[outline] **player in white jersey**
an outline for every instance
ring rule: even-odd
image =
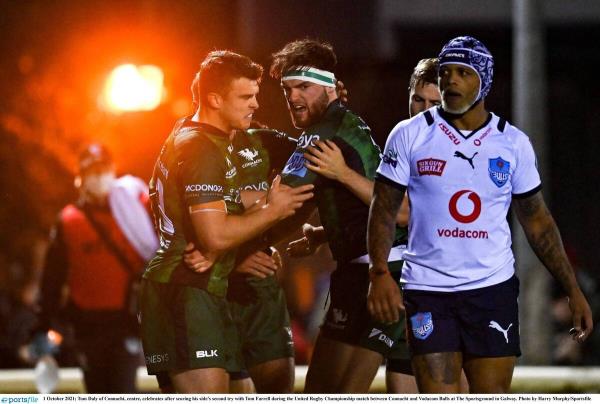
[[[544,265],[561,284],[569,296],[575,340],[582,341],[591,333],[593,326],[591,310],[577,283],[563,248],[558,229],[542,198],[540,180],[531,143],[523,132],[485,109],[484,99],[490,90],[493,72],[493,58],[485,46],[473,37],[458,37],[446,43],[439,56],[439,85],[442,95],[442,108],[433,108],[396,125],[387,140],[384,157],[378,171],[369,221],[368,240],[369,253],[372,260],[369,311],[381,321],[395,321],[404,307],[409,323],[409,343],[419,391],[427,393],[458,392],[461,367],[465,371],[472,393],[501,393],[509,390],[516,357],[520,355],[518,312],[518,281],[515,275],[509,226],[506,219],[508,208],[512,207],[524,229],[530,244]],[[410,236],[402,275],[403,299],[397,286],[389,274],[386,261],[392,239],[395,216],[407,189],[410,195]]]

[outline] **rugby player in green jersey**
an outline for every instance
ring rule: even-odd
[[[304,202],[312,197],[311,186],[295,189],[283,186],[277,177],[273,182],[268,197],[259,203],[242,200],[230,139],[235,130],[247,130],[258,106],[257,99],[262,68],[246,57],[227,51],[213,51],[207,56],[200,68],[200,99],[203,107],[192,116],[179,120],[162,148],[151,182],[152,207],[160,240],[160,248],[144,273],[141,295],[141,325],[146,363],[149,373],[169,377],[176,392],[184,393],[229,392],[229,371],[240,371],[239,343],[229,306],[225,300],[228,276],[235,264],[236,247],[257,236],[280,220],[293,214]],[[182,261],[187,241],[192,241],[213,264],[209,269],[203,266],[191,272]],[[242,202],[247,202],[248,210]]]
[[[263,250],[254,251],[245,249],[237,253],[235,270],[230,274],[227,297],[240,340],[240,346],[244,369],[240,372],[230,372],[230,393],[292,393],[294,380],[294,355],[289,316],[284,294],[275,276],[281,265],[279,254],[270,246]],[[279,172],[289,154],[293,151],[296,141],[284,133],[269,129],[257,122],[252,122],[252,129],[245,131],[236,131],[232,140],[232,161],[236,167],[240,185],[244,199],[252,201],[257,200],[265,196],[274,172]],[[192,251],[193,242],[184,255],[184,260],[190,269],[196,270],[198,263],[211,264],[197,249]],[[191,88],[195,110],[200,107],[199,84],[199,72],[193,80]]]
[[[301,40],[290,43],[273,55],[274,59],[270,71],[274,78],[280,80],[294,126],[305,129],[298,142],[298,147],[288,161],[282,173],[282,182],[294,186],[315,183],[316,202],[329,244],[338,265],[331,278],[331,303],[316,343],[306,380],[305,393],[367,393],[383,357],[396,352],[403,356],[407,354],[404,339],[404,323],[399,321],[393,324],[374,323],[368,314],[366,302],[369,280],[365,238],[368,209],[366,203],[341,184],[307,169],[305,151],[319,141],[330,142],[340,149],[348,165],[363,176],[372,179],[379,162],[380,151],[371,138],[369,128],[362,119],[341,105],[335,90],[336,81],[333,72],[336,62],[336,57],[330,45],[310,40]],[[293,220],[299,222],[314,208],[314,204],[306,204]],[[399,257],[391,257],[391,267],[397,264]],[[399,245],[405,233],[399,231],[397,239]],[[273,233],[285,226],[278,226]]]

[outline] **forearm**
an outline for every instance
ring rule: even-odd
[[[374,187],[374,181],[368,179],[350,168],[347,168],[339,178],[339,182],[365,204],[370,206],[373,195]]]
[[[579,290],[573,270],[568,260],[557,225],[544,203],[540,193],[516,203],[516,210],[519,220],[522,225],[529,243],[536,255],[547,269],[560,284],[568,295]]]
[[[241,192],[242,203],[247,212],[251,212],[261,208],[266,203],[266,199],[267,191],[261,191],[245,190]]]
[[[375,182],[359,174],[351,168],[347,168],[347,170],[339,177],[339,181],[350,191],[364,203],[370,206],[373,196]],[[401,226],[406,226],[408,221],[408,207],[405,202],[403,209],[399,210],[394,221]]]
[[[258,236],[278,221],[280,217],[266,205],[261,208],[253,210],[242,215],[229,215],[223,212],[207,213],[201,212],[192,214],[192,220],[197,238],[200,243],[202,252],[205,253],[217,253],[234,248],[245,242]],[[212,215],[211,220],[194,220],[203,215]]]
[[[380,181],[376,181],[374,188],[373,199],[370,207],[367,236],[367,245],[370,258],[374,268],[387,268],[387,261],[390,250],[393,244],[395,233],[395,222],[405,191],[404,187],[396,187]]]

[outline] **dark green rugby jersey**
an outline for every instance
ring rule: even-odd
[[[267,191],[269,186],[268,180],[270,169],[270,161],[269,154],[263,146],[259,136],[253,136],[244,132],[236,132],[232,143],[233,149],[234,163],[238,170],[238,180],[241,190],[262,191]]]
[[[188,240],[198,244],[189,214],[189,206],[220,200],[226,201],[228,214],[243,214],[243,208],[240,195],[237,172],[232,155],[233,148],[230,142],[229,135],[212,126],[191,121],[189,117],[178,121],[163,147],[156,163],[150,185],[151,204],[155,222],[155,227],[159,233],[160,247],[156,255],[149,263],[144,274],[144,278],[163,283],[176,283],[204,288],[215,295],[225,296],[227,288],[227,277],[233,268],[235,261],[235,250],[228,251],[217,260],[211,270],[198,275],[183,264],[183,252]]]
[[[267,191],[269,187],[273,170],[279,173],[287,158],[294,149],[296,143],[295,139],[289,137],[285,133],[270,129],[250,129],[245,132],[236,132],[232,143],[234,148],[233,154],[241,190],[260,191]],[[253,284],[260,285],[269,285],[271,281],[267,278],[263,279],[249,276],[248,281]]]
[[[318,140],[331,140],[341,149],[347,165],[361,175],[373,181],[380,159],[380,149],[371,138],[371,130],[361,118],[349,110],[338,101],[334,101],[328,107],[322,119],[317,123],[306,129],[299,138],[296,151],[291,155],[282,172],[282,182],[293,187],[311,183],[315,185],[315,198],[321,220],[334,258],[339,262],[346,262],[366,254],[366,236],[369,206],[365,204],[342,184],[319,175],[305,167],[304,149]],[[394,246],[406,242],[407,228],[397,228]]]
[[[233,140],[235,163],[238,169],[239,182],[242,190],[267,191],[269,187],[273,171],[277,172],[281,171],[285,162],[296,146],[296,140],[282,132],[266,128],[259,129],[250,129],[245,132],[237,132]]]

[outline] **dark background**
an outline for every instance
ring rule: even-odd
[[[103,141],[113,150],[120,173],[132,173],[147,180],[160,147],[176,118],[191,111],[189,84],[203,57],[209,50],[226,48],[248,55],[268,68],[270,54],[284,45],[287,41],[307,36],[331,42],[340,58],[336,76],[345,82],[350,92],[350,108],[359,113],[373,129],[380,145],[396,122],[407,117],[407,90],[409,76],[418,59],[436,56],[445,41],[460,34],[474,35],[485,43],[496,58],[494,85],[486,102],[487,108],[511,120],[512,32],[509,1],[479,2],[475,11],[473,1],[420,2],[413,11],[420,18],[402,17],[406,1],[227,1],[210,0],[148,1],[29,1],[0,1],[0,137],[0,273],[24,280],[31,264],[34,241],[45,238],[58,210],[76,196],[72,185],[78,150],[91,139]],[[600,191],[596,178],[600,173],[600,104],[596,101],[600,86],[595,73],[600,61],[598,49],[600,30],[598,6],[586,9],[590,1],[566,2],[585,19],[553,10],[545,26],[548,97],[538,99],[548,109],[550,196],[552,210],[565,242],[576,263],[597,278],[600,245],[598,200]],[[99,110],[97,99],[104,80],[112,67],[125,63],[158,65],[165,72],[166,101],[155,111],[115,115]],[[297,134],[290,124],[279,85],[265,74],[259,100],[261,107],[256,118],[270,125]],[[381,30],[386,28],[391,39],[387,52],[381,51]],[[398,16],[397,22],[388,23],[391,10]]]

